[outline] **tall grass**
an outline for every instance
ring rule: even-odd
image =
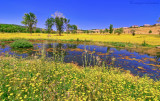
[[[126,101],[130,100],[135,101],[140,101],[144,100],[147,101],[152,100],[156,101],[160,100],[160,81],[155,81],[146,77],[141,78],[132,76],[130,73],[126,73],[122,72],[118,69],[112,69],[114,68],[108,69],[104,67],[82,68],[75,65],[70,64],[66,64],[58,62],[56,63],[53,61],[43,61],[40,59],[34,59],[30,60],[13,58],[14,57],[0,57],[0,100],[18,100],[16,101],[23,100],[27,101],[36,100],[34,101],[47,100],[47,101],[54,100],[99,100],[97,101],[106,100],[119,100]]]

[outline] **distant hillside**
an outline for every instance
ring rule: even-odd
[[[0,32],[14,33],[16,32],[29,33],[28,29],[24,26],[12,24],[0,24]],[[37,28],[32,32],[34,33],[35,32],[40,33],[42,30],[42,28]]]
[[[160,34],[159,30],[160,32],[160,26],[150,26],[148,27],[144,27],[132,28],[128,28],[124,29],[124,33],[132,33],[129,31],[134,30],[136,31],[136,34]],[[149,33],[150,29],[152,32],[153,33]]]

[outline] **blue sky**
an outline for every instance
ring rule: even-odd
[[[0,23],[11,24],[16,24],[21,25],[22,18],[25,12],[26,13],[33,12],[37,17],[38,21],[37,26],[43,28],[45,28],[45,20],[57,11],[63,13],[65,17],[70,19],[71,20],[70,24],[75,24],[81,29],[101,29],[108,28],[110,24],[113,24],[114,28],[121,27],[128,27],[132,25],[154,24],[158,22],[156,22],[160,16],[160,0],[0,0]]]

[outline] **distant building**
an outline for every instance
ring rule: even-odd
[[[149,24],[145,24],[142,26],[147,27],[152,26]]]
[[[93,30],[89,30],[95,33],[100,33],[100,29],[91,29]]]
[[[154,24],[154,26],[160,26],[160,23],[156,23],[158,24]]]
[[[136,25],[134,25],[130,27],[134,28],[138,28],[140,26]]]
[[[124,29],[128,29],[130,27],[121,27]]]
[[[83,31],[79,29],[78,28],[77,33],[83,33]]]

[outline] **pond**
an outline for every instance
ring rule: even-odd
[[[108,67],[113,67],[120,68],[125,71],[128,70],[134,75],[142,76],[147,75],[151,78],[155,80],[160,78],[160,55],[154,56],[150,56],[146,54],[143,54],[135,52],[128,51],[124,49],[118,49],[110,47],[106,47],[93,45],[71,44],[65,43],[67,44],[61,43],[35,43],[33,48],[25,49],[18,49],[20,50],[13,49],[8,45],[2,47],[1,45],[0,48],[0,56],[6,55],[7,54],[12,55],[17,57],[28,58],[34,57],[35,58],[39,58],[43,55],[41,54],[45,54],[46,58],[51,58],[55,59],[55,56],[63,57],[65,63],[74,63],[80,66],[87,66],[102,65]]]

